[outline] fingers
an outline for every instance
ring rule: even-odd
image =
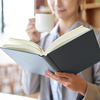
[[[40,40],[40,32],[37,31],[35,27],[35,18],[30,18],[29,21],[28,25],[26,29],[26,33],[27,32],[30,39],[32,41],[36,43],[38,43]]]
[[[30,18],[29,21],[28,25],[26,29],[26,32],[32,31],[33,33],[33,28],[36,32],[35,25],[35,19],[34,18]]]
[[[37,32],[35,28],[31,25],[26,28],[26,32],[29,34],[32,33]]]
[[[47,71],[44,75],[48,77],[49,78],[51,78],[57,81],[67,88],[74,91],[81,93],[83,96],[85,92],[83,91],[86,91],[87,85],[85,81],[81,81],[84,80],[79,77],[77,77],[79,76],[71,73],[63,73],[57,72],[54,74],[51,72]],[[67,78],[66,79],[66,77],[67,77]],[[83,83],[84,83],[84,84],[83,85]]]
[[[29,23],[26,29],[27,34],[28,33],[32,32],[30,33],[36,32],[37,32],[37,31],[35,27],[35,19],[34,18],[30,18],[29,21]]]
[[[59,82],[60,83],[64,84],[65,80],[67,82],[69,82],[69,79],[57,76],[51,72],[47,71],[44,75],[49,78],[51,78]]]
[[[69,73],[63,73],[57,72],[54,74],[61,77],[65,77],[71,79],[73,78],[75,74]]]
[[[28,26],[31,25],[35,26],[35,18],[31,18],[30,17]]]
[[[63,86],[68,87],[70,86],[70,80],[66,78],[64,78],[57,76],[54,74],[50,72],[48,74],[48,72],[44,74],[46,77],[53,79],[57,81],[63,85]]]
[[[36,31],[35,26],[31,25],[30,25],[28,26],[27,26],[26,30],[35,29]]]
[[[29,21],[35,21],[35,18],[29,18]]]
[[[55,77],[55,75],[51,72],[47,71],[44,75],[48,77],[49,78],[50,78],[54,79]]]
[[[37,32],[38,32],[35,27],[36,26],[31,25],[27,26],[26,31],[28,33],[32,32],[30,33]]]

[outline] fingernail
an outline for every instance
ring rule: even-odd
[[[46,74],[43,75],[46,76]]]
[[[49,71],[45,72],[49,74],[50,72]]]

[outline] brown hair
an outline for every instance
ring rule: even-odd
[[[81,7],[79,6],[78,11],[79,15],[81,12]]]
[[[78,4],[79,8],[78,6],[78,12],[81,17],[82,9],[80,5],[79,6],[79,1],[81,0],[78,0]],[[85,0],[83,0],[83,1],[84,1]],[[82,5],[82,4],[81,3],[81,5]]]
[[[81,0],[77,0],[77,3],[79,7],[78,8],[78,13],[80,14],[81,13],[81,9],[79,5],[79,1]]]

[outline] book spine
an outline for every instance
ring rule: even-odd
[[[50,58],[48,55],[47,56],[43,56],[43,58],[48,64],[51,69],[53,69],[53,72],[60,72],[60,70],[58,68]]]

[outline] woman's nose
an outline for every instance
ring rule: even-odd
[[[59,7],[61,4],[61,0],[55,0],[55,6]]]

